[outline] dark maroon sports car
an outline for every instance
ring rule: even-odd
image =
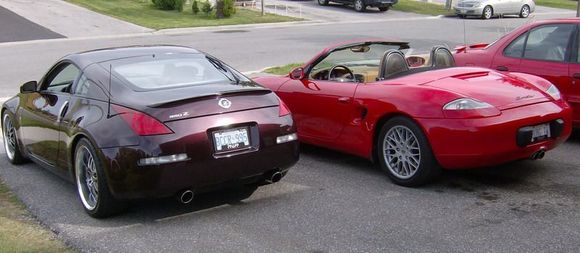
[[[165,46],[148,46],[105,49],[69,55],[57,62],[39,82],[33,81],[24,84],[19,94],[4,103],[2,110],[3,135],[7,156],[15,165],[29,159],[76,183],[79,197],[87,213],[95,218],[113,214],[123,209],[125,199],[152,198],[177,195],[184,204],[190,202],[195,193],[233,184],[246,185],[253,189],[259,185],[279,181],[299,158],[294,122],[288,109],[273,92],[255,83],[216,58],[187,47]]]

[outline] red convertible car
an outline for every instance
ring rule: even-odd
[[[549,81],[558,87],[564,98],[574,110],[573,124],[580,127],[580,84],[576,84],[580,79],[580,60],[578,35],[579,31],[580,19],[558,19],[533,22],[518,28],[491,44],[479,44],[457,47],[454,56],[457,66],[477,66],[495,69],[500,71],[521,72],[539,76]]]
[[[387,174],[395,183],[406,186],[416,186],[427,182],[439,172],[440,168],[453,169],[488,166],[526,158],[538,159],[543,157],[545,151],[552,149],[566,140],[571,132],[571,108],[561,97],[557,88],[545,79],[522,73],[503,73],[476,67],[453,67],[453,57],[448,49],[436,46],[431,52],[430,61],[426,67],[410,68],[402,51],[409,48],[408,43],[376,40],[366,40],[344,43],[327,48],[301,67],[295,69],[285,76],[255,78],[257,82],[274,90],[292,111],[300,141],[306,143],[333,149],[378,161]]]

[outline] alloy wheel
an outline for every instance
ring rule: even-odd
[[[530,10],[528,6],[526,5],[525,4],[522,8],[520,15],[523,18],[527,18],[529,16],[530,12]]]
[[[354,6],[355,10],[360,12],[363,11],[364,7],[364,4],[362,0],[355,0]]]
[[[418,170],[421,164],[421,156],[420,145],[416,136],[409,128],[400,125],[391,128],[385,136],[383,142],[384,152],[383,152],[385,163],[392,174],[401,179],[407,179],[412,177]]]
[[[14,128],[11,120],[7,112],[4,116],[3,123],[3,136],[4,144],[6,152],[7,155],[10,160],[13,160],[15,155],[16,149],[16,137],[15,128]]]
[[[483,17],[484,15],[484,19],[490,19],[492,17],[493,13],[493,11],[491,7],[487,6],[485,7],[483,13],[484,11]]]
[[[76,178],[78,191],[82,202],[86,209],[91,210],[95,209],[99,200],[98,179],[97,169],[93,155],[86,146],[81,146],[77,151],[75,158]]]

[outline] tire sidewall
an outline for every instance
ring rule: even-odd
[[[360,12],[364,12],[365,8],[365,4],[363,0],[355,0],[354,3],[354,7],[355,11]],[[361,8],[357,8],[357,3],[360,3]]]
[[[15,137],[15,144],[13,157],[11,159],[8,155],[8,151],[6,150],[5,149],[6,155],[6,156],[11,164],[19,164],[23,163],[25,159],[24,158],[20,150],[20,142],[17,135]],[[13,114],[7,110],[1,115],[2,119],[2,136],[4,143],[4,148],[6,148],[6,136],[4,126],[5,120],[10,120],[12,124],[12,127],[15,128],[15,123]]]
[[[489,6],[485,6],[483,10],[482,17],[484,19],[491,19],[489,18],[493,17],[493,11],[492,7],[488,5]],[[492,13],[488,16],[490,17],[486,16],[487,11],[485,10],[490,10],[491,12]]]
[[[404,117],[396,117],[389,120],[383,125],[379,134],[377,146],[377,158],[380,164],[382,170],[384,170],[392,181],[399,185],[412,187],[421,185],[427,182],[439,173],[439,168],[432,151],[428,140],[422,129],[411,119]],[[388,131],[395,126],[403,126],[411,130],[419,143],[421,155],[420,166],[412,177],[406,179],[402,179],[393,174],[387,166],[384,156],[384,140]]]
[[[522,18],[526,18],[530,15],[530,11],[531,11],[529,6],[528,5],[524,5],[521,9],[520,13],[520,17]],[[524,15],[524,9],[527,9],[527,15]]]
[[[105,211],[103,205],[104,198],[106,198],[109,191],[105,174],[100,160],[98,154],[93,146],[90,141],[83,137],[77,144],[75,148],[74,159],[73,164],[74,168],[75,180],[75,185],[77,188],[77,193],[80,201],[83,208],[90,216],[95,217],[101,217],[105,216]],[[95,164],[97,173],[98,183],[98,188],[99,192],[97,202],[94,209],[90,210],[91,209],[86,208],[82,201],[78,187],[79,187],[78,177],[77,176],[78,170],[76,167],[76,159],[79,151],[82,147],[86,147],[93,157]]]

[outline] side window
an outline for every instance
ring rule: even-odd
[[[512,41],[504,50],[504,56],[508,57],[521,58],[523,54],[525,41],[528,34],[527,32],[518,37],[518,38]]]
[[[65,64],[56,69],[54,72],[50,74],[49,79],[44,83],[46,84],[42,89],[55,92],[70,92],[70,88],[78,75],[79,75],[80,71],[77,67],[72,64]]]
[[[105,91],[98,85],[94,82],[86,77],[87,76],[83,74],[79,79],[78,83],[75,88],[74,93],[75,94],[82,97],[86,97],[101,100],[105,100],[108,98]]]
[[[538,27],[530,31],[525,47],[524,58],[537,60],[558,61],[565,61],[568,49],[568,44],[575,29],[575,26],[571,24],[560,24],[556,25],[546,25]]]

